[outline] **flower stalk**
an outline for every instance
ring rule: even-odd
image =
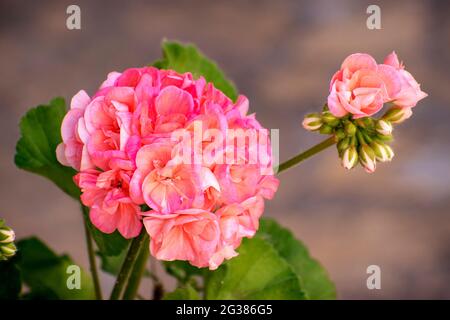
[[[127,282],[129,280],[137,258],[141,250],[145,243],[149,241],[148,236],[144,228],[142,230],[138,237],[133,239],[130,246],[125,259],[123,263],[110,297],[110,300],[117,300],[121,299],[122,293]],[[140,281],[141,277],[133,278],[136,282]],[[127,285],[135,285],[130,283]]]
[[[305,151],[295,156],[280,164],[277,172],[278,174],[291,168],[297,165],[303,161],[318,153],[335,144],[336,143],[336,139],[334,135],[333,135],[320,143]]]
[[[84,223],[86,242],[87,246],[90,269],[92,276],[95,294],[96,300],[103,300],[102,295],[101,288],[97,271],[94,248],[93,247],[93,241],[88,226],[87,221],[83,216]],[[81,210],[84,210],[84,206],[83,209]]]

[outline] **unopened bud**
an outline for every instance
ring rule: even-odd
[[[15,235],[14,231],[10,228],[6,226],[4,220],[0,220],[0,261],[2,260],[6,260],[10,257],[11,257],[15,254],[17,250],[15,246],[13,241],[15,240]]]
[[[382,162],[391,161],[393,157],[393,150],[387,145],[381,142],[377,142],[375,141],[371,143],[371,147],[375,153],[376,157],[377,160]]]
[[[354,136],[357,130],[356,126],[351,122],[347,122],[345,125],[345,131],[348,136]]]
[[[3,227],[5,228],[0,228],[0,243],[9,243],[14,241],[15,239],[15,234],[13,230],[7,227]]]
[[[375,172],[376,166],[376,156],[373,150],[366,144],[365,144],[360,147],[359,154],[359,159],[366,172],[371,173]]]
[[[410,108],[393,107],[387,111],[382,117],[382,119],[389,121],[392,123],[397,124],[401,123],[412,116],[412,109]]]
[[[355,147],[354,146],[350,146],[352,147],[347,148],[344,153],[342,157],[342,164],[344,167],[345,168],[349,170],[353,168],[357,163],[358,159],[358,154]]]
[[[340,119],[336,117],[329,111],[324,111],[322,114],[322,121],[332,127],[334,127],[338,125],[340,123]]]
[[[306,116],[305,117],[302,123],[303,127],[307,130],[310,131],[314,131],[320,129],[322,125],[322,121],[320,115],[313,113],[315,114],[310,114]]]
[[[336,129],[335,135],[338,140],[344,139],[346,136],[346,135],[343,129],[338,129],[337,131]]]
[[[377,121],[376,126],[375,128],[378,133],[382,135],[391,135],[393,130],[393,128],[391,122],[387,120],[386,120],[381,119]]]
[[[16,245],[15,247],[14,243],[10,243],[8,244],[0,245],[0,260],[6,260],[11,257],[14,256],[17,250]]]
[[[394,155],[395,155],[393,150],[389,145],[385,145],[385,147],[388,157],[387,161],[391,161],[393,159]]]
[[[322,125],[322,126],[319,131],[322,134],[329,134],[333,133],[334,130],[332,126],[326,124]]]
[[[341,140],[337,143],[337,148],[340,154],[341,154],[346,150],[348,149],[350,145],[351,139],[347,137]]]

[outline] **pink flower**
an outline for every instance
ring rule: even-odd
[[[211,270],[216,269],[223,261],[238,255],[235,250],[240,244],[243,237],[250,238],[254,236],[259,227],[259,220],[264,210],[264,199],[260,196],[256,196],[247,199],[241,203],[237,203],[225,206],[217,211],[221,233],[220,243],[217,250],[211,257],[209,261],[209,266]]]
[[[331,112],[337,117],[342,117],[350,113],[354,119],[373,115],[382,109],[384,103],[391,102],[400,107],[409,108],[416,106],[417,102],[428,95],[421,90],[420,86],[409,72],[405,71],[403,66],[399,61],[394,51],[385,59],[384,64],[377,64],[375,60],[369,55],[360,53],[353,54],[347,57],[342,64],[340,69],[333,77],[330,84],[330,93],[328,97],[328,106]]]
[[[409,72],[404,69],[404,65],[400,63],[398,58],[395,52],[393,52],[387,56],[383,64],[394,67],[399,72],[401,79],[401,88],[399,92],[393,97],[393,103],[397,106],[404,108],[411,108],[416,106],[417,102],[424,98],[428,96],[426,93],[421,90],[420,86],[414,78]]]
[[[263,212],[264,199],[271,199],[280,184],[273,174],[269,139],[238,139],[248,133],[268,132],[258,123],[254,114],[248,115],[249,101],[240,95],[235,103],[203,78],[195,80],[190,73],[180,74],[173,71],[147,67],[126,69],[123,73],[111,72],[91,99],[83,90],[72,99],[71,109],[66,115],[61,129],[63,141],[57,151],[59,161],[78,170],[75,181],[82,191],[81,202],[90,208],[90,220],[100,230],[108,234],[117,230],[126,238],[136,237],[141,231],[141,217],[144,216],[144,225],[151,238],[150,248],[153,255],[162,260],[186,260],[196,266],[215,269],[226,259],[234,257],[242,238],[253,236],[258,228],[258,221]],[[228,141],[230,130],[238,130],[237,140]],[[140,207],[145,204],[152,209],[143,214]]]
[[[340,69],[333,77],[330,84],[330,93],[328,99],[328,106],[333,115],[338,117],[342,117],[349,113],[353,114],[353,118],[358,118],[370,116],[376,113],[383,107],[383,103],[391,100],[399,93],[401,85],[401,79],[398,73],[394,67],[386,65],[377,65],[376,61],[368,54],[356,53],[347,57],[342,64]]]
[[[198,267],[204,267],[209,265],[209,260],[216,250],[219,242],[220,234],[218,219],[216,214],[200,209],[189,209],[185,210],[180,210],[173,213],[165,215],[157,213],[151,213],[145,214],[144,221],[144,225],[152,240],[150,247],[151,252],[157,259],[169,261],[178,260],[185,260]]]
[[[72,99],[70,109],[64,118],[61,129],[61,134],[63,141],[56,149],[57,160],[64,165],[72,167],[77,170],[85,170],[93,167],[92,163],[85,144],[87,139],[86,130],[83,117],[86,106],[92,101],[85,91],[81,90]]]
[[[129,197],[128,192],[130,177],[129,173],[121,170],[112,170],[104,172],[100,172],[96,170],[88,170],[77,174],[74,179],[77,184],[83,192],[81,198],[82,203],[90,208],[90,218],[92,223],[101,231],[105,233],[113,233],[117,228],[124,238],[132,238],[137,236],[140,232],[142,225],[140,217],[140,210],[139,206],[132,202],[131,198]]]

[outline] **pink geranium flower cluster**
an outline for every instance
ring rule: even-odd
[[[420,86],[411,74],[407,71],[399,60],[394,51],[385,58],[384,64],[378,64],[373,57],[368,54],[358,53],[353,54],[347,57],[342,64],[340,69],[333,75],[330,85],[330,93],[328,97],[328,106],[331,113],[337,117],[342,117],[348,114],[352,114],[354,119],[371,116],[375,114],[382,109],[384,103],[391,102],[396,106],[403,109],[404,113],[410,116],[412,113],[411,108],[416,106],[417,102],[426,97],[428,95],[420,89]]]
[[[126,238],[136,237],[141,231],[143,224],[151,239],[150,251],[159,260],[186,260],[198,267],[217,268],[223,261],[237,255],[235,251],[243,237],[252,237],[258,228],[258,222],[264,208],[264,199],[271,199],[278,188],[278,181],[271,170],[270,144],[249,138],[237,143],[228,139],[230,129],[257,132],[264,130],[253,115],[247,114],[249,104],[247,98],[240,96],[235,103],[203,78],[194,80],[190,73],[180,74],[173,71],[148,67],[128,69],[122,73],[112,72],[91,99],[85,91],[80,91],[72,98],[70,110],[63,120],[61,131],[63,142],[57,147],[57,157],[62,164],[73,167],[80,172],[73,178],[82,191],[81,202],[90,208],[90,218],[93,224],[104,233],[111,233],[117,230]],[[260,146],[267,151],[268,161],[248,161]],[[196,157],[199,148],[203,150],[213,150],[212,157]],[[186,136],[197,142],[186,148]]]

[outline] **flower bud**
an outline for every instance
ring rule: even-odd
[[[4,220],[0,220],[0,260],[5,260],[10,257],[14,255],[17,250],[13,242],[15,239],[15,234],[13,230],[5,225]]]
[[[385,120],[381,119],[377,121],[375,128],[378,133],[382,135],[391,135],[392,133],[393,128],[391,122],[387,120]]]
[[[356,126],[351,122],[347,122],[345,125],[345,131],[348,136],[354,136],[357,130]]]
[[[15,234],[13,230],[7,227],[3,228],[0,228],[0,243],[9,243],[14,241],[15,239]]]
[[[378,142],[374,141],[370,145],[375,154],[377,160],[382,162],[391,161],[394,155],[392,148],[382,142]]]
[[[0,260],[6,260],[11,257],[14,256],[17,250],[16,246],[11,242],[12,243],[1,245],[0,246]]]
[[[412,109],[410,108],[406,108],[396,107],[394,106],[385,113],[381,118],[392,123],[397,124],[401,123],[412,116]]]
[[[351,139],[347,137],[341,140],[337,143],[337,148],[339,153],[341,154],[346,151],[349,147],[350,145]]]
[[[321,116],[322,121],[332,127],[334,127],[338,125],[340,121],[340,119],[336,117],[329,111],[324,111],[322,114],[322,118]]]
[[[310,131],[314,131],[320,129],[322,125],[322,121],[320,115],[314,113],[306,116],[305,117],[302,123],[303,127],[307,130]]]
[[[373,173],[375,171],[376,167],[376,156],[373,150],[367,144],[363,144],[360,148],[359,153],[359,159],[361,164],[365,169],[365,171],[369,173]]]
[[[393,158],[395,154],[394,153],[393,149],[388,145],[384,145],[385,148],[387,153],[388,157],[387,161],[391,161]]]
[[[322,125],[322,126],[319,131],[322,134],[329,134],[333,133],[334,130],[332,126],[326,124]]]
[[[352,147],[347,148],[344,153],[342,157],[342,164],[344,167],[345,168],[349,170],[351,169],[357,164],[358,160],[358,154],[355,147],[354,146],[350,146]]]
[[[337,139],[340,140],[346,138],[346,134],[343,129],[340,129],[336,130],[335,134]]]

